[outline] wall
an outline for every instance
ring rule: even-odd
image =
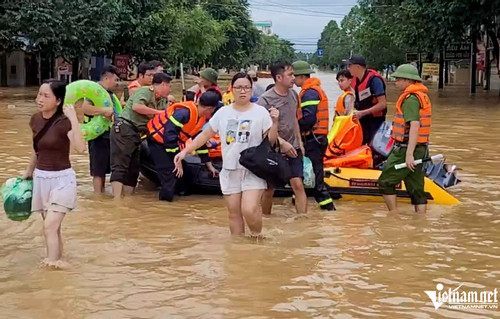
[[[14,51],[9,54],[7,58],[7,69],[6,67],[7,75],[7,86],[26,86],[26,76],[25,57],[25,53],[22,51]]]

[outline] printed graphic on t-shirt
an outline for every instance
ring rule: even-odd
[[[229,119],[226,130],[226,144],[229,145],[235,142],[242,143],[248,143],[250,136],[250,132],[252,120],[243,120]]]
[[[226,130],[226,144],[229,145],[235,142],[236,138],[236,134],[238,129],[238,121],[234,119],[229,119],[228,122]]]
[[[237,139],[239,143],[248,143],[250,134],[250,130],[252,121],[250,120],[243,120],[239,122],[239,125]]]

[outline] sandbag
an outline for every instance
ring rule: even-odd
[[[275,187],[281,187],[288,184],[292,174],[290,167],[284,157],[271,146],[267,137],[266,137],[260,145],[243,150],[240,154],[239,163],[257,176],[267,181],[271,185]]]
[[[311,161],[308,157],[303,157],[303,183],[306,188],[314,188],[315,186],[315,175],[312,162]]]
[[[2,197],[4,206],[4,210],[6,213],[8,218],[14,221],[22,221],[28,219],[31,214],[32,193],[33,189],[33,183],[32,179],[26,180],[19,178],[9,178],[2,186]]]
[[[372,152],[369,146],[364,145],[343,155],[335,158],[325,159],[324,163],[324,167],[329,167],[352,168],[356,168],[365,169],[373,167],[373,163]]]
[[[362,146],[363,138],[363,134],[361,126],[359,122],[352,119],[352,115],[347,116],[337,116],[335,120],[331,131],[335,132],[330,136],[331,140],[325,152],[325,159],[333,158],[341,156]]]

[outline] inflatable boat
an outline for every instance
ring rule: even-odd
[[[325,168],[325,181],[333,199],[340,199],[362,201],[383,201],[382,195],[377,187],[377,180],[382,171],[373,169],[347,168]],[[459,203],[458,199],[449,193],[446,189],[460,182],[456,175],[454,167],[449,167],[444,162],[434,163],[428,162],[425,167],[426,172],[425,189],[429,202],[444,205],[450,205]],[[184,171],[185,184],[187,184],[190,192],[206,194],[221,194],[218,178],[213,178],[211,174],[196,156],[187,156]],[[145,140],[141,146],[141,174],[148,179],[158,184],[158,178]],[[410,197],[403,182],[397,187],[398,197],[404,201],[409,202]],[[292,196],[292,191],[290,187],[284,187],[276,190],[275,196]],[[221,160],[215,160],[214,165],[219,171],[221,168]],[[312,189],[306,189],[310,196]]]

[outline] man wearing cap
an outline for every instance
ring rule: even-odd
[[[305,150],[305,155],[311,160],[315,176],[315,189],[314,196],[321,209],[330,211],[335,209],[332,199],[324,182],[323,159],[325,151],[328,145],[327,139],[329,120],[329,108],[328,99],[324,91],[322,90],[319,78],[311,78],[311,74],[315,73],[306,61],[298,61],[293,64],[295,79],[295,85],[301,88],[298,100],[298,122]]]
[[[195,95],[195,100],[197,103],[199,99],[204,92],[212,90],[218,92],[220,96],[220,101],[222,101],[222,93],[220,89],[217,85],[218,79],[218,72],[211,68],[206,68],[200,72],[200,78],[198,82],[199,88]]]
[[[428,158],[428,149],[431,121],[431,104],[427,93],[428,89],[424,86],[416,68],[410,64],[404,64],[399,66],[392,76],[396,78],[396,87],[403,91],[397,102],[393,123],[391,138],[395,140],[395,147],[390,154],[383,171],[379,178],[378,183],[389,211],[397,210],[396,197],[396,187],[403,179],[406,188],[411,197],[411,201],[417,213],[426,213],[427,198],[424,189],[424,180],[425,174],[421,164],[415,165],[414,160]],[[406,163],[407,167],[402,169],[396,170],[394,165]]]
[[[356,99],[355,106],[356,111],[354,117],[359,120],[363,130],[363,144],[369,144],[375,135],[378,129],[385,120],[387,111],[386,106],[386,86],[384,80],[375,70],[367,69],[364,57],[352,55],[349,59],[348,64],[348,68],[353,76],[352,85],[355,91],[355,95]]]

